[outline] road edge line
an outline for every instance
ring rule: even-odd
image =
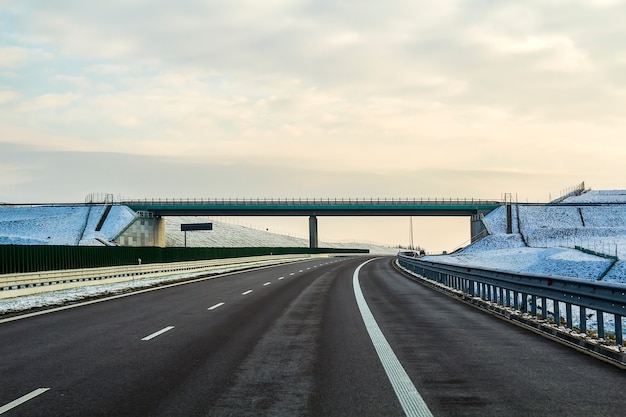
[[[432,417],[432,414],[422,397],[417,390],[383,334],[374,317],[363,295],[359,282],[359,273],[362,267],[368,263],[379,258],[374,258],[366,261],[359,265],[354,272],[353,277],[353,288],[358,307],[370,338],[372,342],[387,376],[402,407],[406,415],[410,417]]]

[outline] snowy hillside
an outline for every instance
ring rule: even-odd
[[[87,206],[83,205],[43,206],[22,206],[0,205],[0,245],[69,245],[100,246],[104,245],[99,239],[106,241],[112,240],[116,234],[134,218],[134,212],[124,206],[113,206],[99,232],[95,229],[105,209],[104,205]]]
[[[213,223],[213,230],[205,231],[187,232],[187,247],[244,247],[248,246],[283,247],[308,247],[308,240],[296,237],[281,235],[238,225],[215,221],[208,217],[166,217],[166,246],[171,247],[184,247],[184,233],[179,226],[183,223],[204,223],[209,222]],[[337,248],[369,249],[371,254],[397,254],[397,249],[364,243],[343,243],[319,242],[319,247]]]
[[[506,234],[506,212],[503,206],[487,215],[484,220],[490,235],[454,254],[445,256],[429,257],[441,262],[525,273],[546,274],[622,283],[626,283],[626,191],[590,191],[579,196],[566,199],[563,203],[607,203],[606,205],[586,206],[566,206],[560,205],[540,206],[513,206],[513,234]],[[575,246],[619,258],[617,262],[610,258],[588,254],[574,248]]]
[[[25,206],[0,205],[0,245],[67,245],[100,246],[112,241],[120,231],[134,219],[136,213],[124,206],[114,205],[98,232],[96,226],[102,217],[105,209],[105,205]],[[213,231],[187,232],[187,247],[308,247],[308,240],[271,233],[237,225],[214,221],[206,217],[167,217],[165,221],[166,233],[166,247],[184,247],[184,234],[180,230],[181,223],[196,223],[213,222]],[[395,254],[397,249],[361,243],[346,243],[340,244],[320,242],[321,247],[366,249],[375,254]]]

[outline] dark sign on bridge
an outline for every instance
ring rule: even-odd
[[[212,223],[195,223],[193,224],[181,224],[181,231],[197,231],[208,230],[212,230]]]

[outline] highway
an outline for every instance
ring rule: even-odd
[[[626,413],[626,372],[438,293],[411,280],[394,269],[391,258],[352,258],[324,258],[231,274],[158,289],[17,320],[0,321],[0,414],[8,416],[425,416],[615,416]]]

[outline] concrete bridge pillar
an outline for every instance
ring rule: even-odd
[[[309,247],[312,248],[318,248],[318,229],[317,218],[314,214],[309,217]]]
[[[119,245],[124,246],[140,247],[147,246],[166,247],[165,232],[165,221],[163,217],[159,216],[155,216],[148,212],[140,212],[130,225],[124,230],[122,234],[116,237],[115,240]]]

